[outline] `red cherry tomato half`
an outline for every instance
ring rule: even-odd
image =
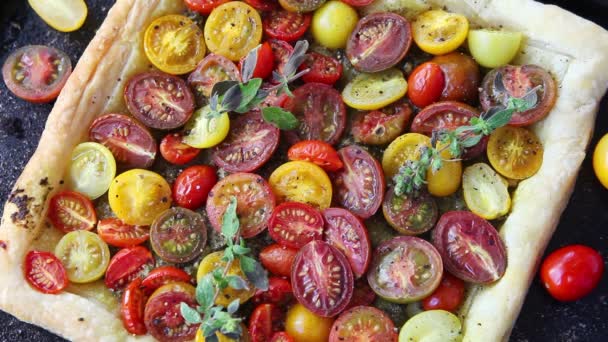
[[[159,72],[146,72],[134,76],[130,79],[125,87],[125,96],[127,107],[132,115],[147,126],[152,128],[164,130],[174,129],[183,125],[190,119],[195,108],[195,103],[193,95],[185,81],[179,77]]]
[[[228,2],[230,0],[184,0],[185,3],[190,10],[200,13],[204,15],[209,15],[213,9],[219,6],[224,3]]]
[[[438,64],[430,62],[427,62],[420,65],[413,70],[408,79],[408,89],[407,94],[413,104],[421,108],[423,108],[439,100],[445,86],[445,78],[442,70]]]
[[[330,208],[323,211],[323,216],[325,221],[324,240],[344,253],[349,262],[354,275],[357,278],[361,277],[366,271],[371,259],[371,243],[368,235],[367,230],[362,221],[346,209],[338,208]]]
[[[213,86],[220,81],[226,81],[230,80],[235,81],[241,81],[241,75],[238,67],[229,59],[221,55],[217,55],[212,53],[199,62],[197,68],[188,76],[188,83],[198,96],[202,96],[206,98],[211,97]]]
[[[450,273],[463,280],[474,283],[489,283],[501,279],[506,269],[506,249],[496,229],[486,220],[470,212],[462,211],[451,211],[442,215],[433,231],[432,238],[433,244],[440,253],[445,267]]]
[[[288,42],[292,42],[297,40],[304,35],[304,34],[308,29],[311,23],[312,16],[308,14],[296,12],[290,12],[283,9],[277,9],[266,15],[263,21],[263,27],[266,35],[271,38],[283,40]]]
[[[293,298],[293,294],[292,290],[291,285],[288,280],[282,278],[276,277],[269,277],[269,281],[268,290],[264,291],[260,290],[257,290],[253,298],[253,302],[256,304],[261,304],[266,303],[275,304],[280,306],[284,306],[288,304]]]
[[[106,218],[99,221],[97,225],[97,232],[101,239],[110,245],[117,247],[129,247],[141,244],[149,238],[149,226],[139,226],[127,224],[116,218]]]
[[[253,73],[252,78],[260,78],[264,79],[270,76],[273,70],[274,66],[274,54],[269,42],[263,42],[258,50],[257,57],[257,61]],[[238,65],[242,75],[243,69],[243,62],[245,57],[243,57]],[[254,1],[260,1],[256,0]]]
[[[324,221],[320,212],[310,205],[298,202],[285,202],[276,207],[272,214],[269,223],[269,233],[272,239],[276,241],[282,245],[294,248],[299,248],[313,240],[318,240],[322,239]]]
[[[372,3],[375,0],[340,0],[343,1],[343,2],[352,6],[359,7],[366,6]]]
[[[431,295],[422,300],[422,306],[424,310],[444,310],[453,312],[460,307],[464,299],[465,288],[463,281],[453,276],[446,272],[444,272],[443,277],[439,285]]]
[[[357,340],[362,341],[369,341],[396,342],[398,336],[395,331],[395,327],[390,317],[384,312],[374,307],[368,306],[359,306],[348,310],[341,314],[332,326],[329,338],[329,342],[353,341]]]
[[[587,295],[596,288],[602,276],[604,268],[604,262],[602,256],[595,250],[589,247],[582,245],[570,245],[556,250],[547,256],[543,262],[540,271],[541,281],[550,294],[556,299],[560,301],[575,301]]]
[[[184,263],[192,261],[202,253],[207,241],[207,228],[201,215],[197,212],[180,207],[174,207],[164,211],[155,218],[150,229],[150,244],[154,252],[163,260],[172,263]]]
[[[77,192],[71,191],[62,191],[54,195],[50,201],[47,215],[53,226],[66,233],[77,230],[92,230],[95,226],[97,219],[96,213],[93,204],[89,198]]]
[[[118,290],[123,288],[129,284],[134,279],[139,276],[142,271],[147,267],[153,267],[155,263],[154,259],[150,251],[146,248],[142,246],[135,246],[133,247],[123,248],[116,254],[111,259],[105,275],[105,283],[107,287],[113,290]]]
[[[124,292],[121,301],[120,314],[124,327],[129,333],[137,335],[143,335],[148,332],[144,323],[144,311],[146,299],[147,299],[141,288],[142,281],[141,278],[135,278],[127,287]]]
[[[279,107],[283,108],[289,96],[283,92],[278,96],[276,88],[275,90],[269,91],[267,96],[259,105],[260,108],[269,107]],[[266,82],[262,84],[261,89],[268,91],[270,89],[274,86],[271,82]]]
[[[285,332],[283,331],[274,333],[270,341],[271,342],[295,342],[295,340]]]
[[[249,331],[252,341],[253,342],[268,342],[274,333],[274,332],[282,330],[283,320],[284,315],[276,305],[272,304],[261,304],[256,307],[251,315],[249,325]]]
[[[347,259],[338,249],[323,241],[313,240],[300,249],[292,267],[291,282],[295,297],[306,308],[319,316],[332,317],[343,311],[351,299],[354,287],[353,273]]]
[[[162,266],[153,270],[141,281],[139,286],[145,295],[148,296],[162,286],[172,282],[179,282],[190,283],[192,280],[190,275],[184,271],[176,267],[170,266]]]
[[[259,257],[262,264],[270,273],[281,276],[285,276],[288,277],[291,273],[291,267],[297,253],[297,249],[277,244],[271,244],[263,249],[260,253]]]
[[[288,158],[293,161],[297,160],[308,161],[318,165],[326,171],[334,172],[339,170],[343,167],[343,163],[340,158],[336,150],[329,144],[325,142],[317,140],[305,140],[297,143],[290,147],[288,151]]]
[[[342,206],[361,218],[368,218],[375,214],[381,205],[384,196],[385,180],[381,165],[371,154],[361,147],[356,145],[350,145],[339,150],[338,153],[345,166],[343,169],[335,173],[333,177],[334,189],[334,200]]]
[[[369,285],[367,279],[364,277],[355,281],[354,290],[351,300],[345,309],[345,311],[357,306],[369,306],[373,303],[376,298],[376,295]]]
[[[257,10],[263,12],[273,11],[279,7],[279,4],[277,0],[245,0],[246,3],[253,7]]]
[[[60,260],[54,255],[52,253],[39,251],[29,251],[25,258],[24,267],[24,275],[29,284],[38,291],[49,294],[55,294],[60,292],[68,286],[68,280],[66,270]]]
[[[208,195],[213,186],[217,183],[217,176],[214,168],[206,165],[196,165],[188,168],[180,173],[173,185],[172,195],[175,203],[182,207],[189,209],[197,209],[205,204]]]
[[[170,133],[163,138],[160,144],[160,152],[164,159],[168,161],[169,163],[177,165],[182,165],[190,162],[199,154],[201,150],[188,145],[183,142],[183,135],[180,133]]]
[[[30,102],[39,103],[49,102],[56,98],[65,84],[72,70],[70,59],[65,53],[56,49],[50,47],[37,45],[30,45],[21,48],[13,52],[6,60],[2,69],[2,74],[8,89],[18,97]]]
[[[382,109],[369,112],[359,112],[356,116],[351,129],[351,133],[357,142],[372,145],[385,145],[396,139],[404,130],[413,112],[411,107],[405,101],[397,101]]]
[[[313,52],[308,53],[304,62],[300,65],[299,70],[310,69],[309,72],[302,76],[302,80],[307,83],[316,82],[332,85],[338,81],[342,75],[343,68],[341,63],[333,57]]]
[[[160,341],[173,342],[190,341],[194,339],[200,324],[188,324],[181,314],[180,306],[184,303],[194,309],[198,306],[195,297],[195,290],[193,286],[187,283],[177,282],[172,282],[157,289],[147,301],[144,312],[144,322],[149,334]]]
[[[293,52],[293,48],[290,44],[283,40],[277,39],[270,39],[268,42],[270,43],[274,56],[275,66],[274,64],[274,69],[280,73],[282,73],[283,69],[289,58]],[[272,78],[271,82],[276,82]]]

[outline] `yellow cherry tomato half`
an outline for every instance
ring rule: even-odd
[[[110,206],[115,215],[125,223],[133,225],[151,225],[156,217],[171,206],[171,188],[165,179],[157,173],[142,169],[132,169],[117,176],[111,184],[108,195]]]
[[[59,258],[66,269],[69,281],[76,283],[86,283],[91,282],[100,278],[104,275],[110,261],[110,253],[108,245],[96,234],[88,231],[79,230],[81,231],[73,231],[63,236],[56,246],[54,253]]]
[[[88,13],[88,9],[86,3],[82,0],[28,0],[28,2],[37,14],[52,28],[62,32],[71,32],[77,30],[83,25]]]
[[[487,68],[495,68],[503,66],[509,63],[516,55],[519,50],[523,36],[520,32],[501,31],[482,29],[477,30],[470,30],[468,37],[468,46],[471,54],[478,64]]]
[[[185,134],[182,140],[185,144],[199,149],[212,147],[217,145],[223,141],[228,135],[230,126],[230,120],[227,113],[223,113],[218,117],[209,117],[210,108],[208,105],[195,111],[185,127]]]
[[[428,136],[417,133],[407,133],[397,138],[388,146],[384,152],[382,160],[382,167],[387,178],[390,179],[396,175],[399,169],[406,161],[419,159],[421,153],[421,149],[430,147],[430,139]]]
[[[543,147],[538,137],[532,131],[522,127],[504,126],[494,131],[490,136],[487,149],[487,155],[491,165],[500,174],[508,178],[521,180],[528,178],[535,174],[541,167],[543,159]]]
[[[304,161],[292,161],[284,164],[277,168],[269,177],[269,183],[279,202],[291,201],[305,203],[309,204],[322,210],[330,207],[332,198],[332,184],[326,172],[320,167],[315,164]]]
[[[462,341],[462,325],[458,317],[448,311],[440,310],[430,310],[419,313],[408,320],[401,329],[399,336],[399,342],[423,341],[428,342],[457,342]]]
[[[507,214],[511,205],[511,200],[508,188],[508,184],[506,180],[495,172],[490,166],[484,163],[476,163],[466,168],[463,174],[463,194],[467,207],[474,213],[488,220],[492,220]]]
[[[402,98],[407,92],[408,85],[402,72],[394,67],[380,72],[371,74],[363,73],[358,75],[346,85],[342,93],[343,101],[350,107],[361,110],[375,110],[386,106]]]
[[[311,28],[314,39],[322,45],[332,49],[344,48],[359,19],[358,15],[355,9],[342,1],[333,0],[327,2],[317,9],[313,15]]]
[[[71,189],[81,193],[92,199],[96,199],[106,192],[115,176],[116,172],[116,164],[115,159],[110,150],[101,144],[93,142],[85,142],[76,146],[71,155],[71,163],[68,171],[67,180],[67,186]]]
[[[594,151],[593,158],[593,167],[596,175],[598,179],[604,187],[608,188],[608,134],[605,134],[600,140],[596,146]]]
[[[217,297],[216,304],[226,307],[235,299],[239,299],[241,305],[242,304],[249,300],[255,293],[255,287],[251,284],[248,283],[248,289],[237,290],[230,287],[223,289]],[[217,269],[224,269],[226,263],[222,259],[224,254],[221,250],[217,252],[211,253],[204,257],[199,266],[197,273],[197,281],[200,282],[203,277]],[[246,280],[246,277],[241,269],[239,260],[235,258],[229,269],[227,275],[236,275]]]
[[[441,167],[436,171],[429,169],[427,172],[427,187],[430,194],[439,197],[449,196],[455,193],[460,187],[462,175],[462,165],[461,161],[457,160],[450,161],[450,160],[444,160]],[[449,159],[449,157],[445,158]]]
[[[205,40],[210,51],[223,56],[233,61],[238,61],[248,53],[260,43],[262,36],[262,24],[261,17],[255,9],[244,2],[232,1],[221,5],[215,8],[211,13],[207,19],[204,29]]]
[[[318,316],[307,309],[300,303],[294,305],[288,310],[285,323],[285,328],[288,335],[293,338],[295,342],[327,342],[334,319]]]
[[[155,20],[149,25],[145,32],[144,41],[144,50],[151,63],[161,70],[167,73],[176,75],[185,74],[195,69],[198,63],[204,58],[206,50],[203,33],[196,23],[184,16],[180,15],[166,15]]]
[[[465,16],[440,10],[430,10],[419,15],[414,21],[412,27],[413,35],[413,39],[422,50],[433,55],[441,55],[446,54],[455,50],[466,40],[469,29],[469,22]]]

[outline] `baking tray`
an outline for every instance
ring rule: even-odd
[[[547,294],[536,277],[526,298],[525,304],[513,331],[511,341],[608,341],[608,276],[604,276],[598,288],[589,296],[575,303],[562,304],[555,301]],[[86,0],[89,7],[89,15],[83,28],[74,33],[61,33],[51,29],[30,9],[25,0],[0,0],[0,63],[4,61],[10,52],[21,46],[29,44],[43,44],[56,47],[66,52],[75,64],[115,0]],[[0,81],[0,199],[3,204],[13,184],[34,151],[51,108],[52,104],[36,105],[17,99],[9,93],[4,84]],[[594,176],[590,156],[584,162],[572,198],[548,247],[548,252],[571,243],[582,243],[600,250],[606,263],[608,252],[608,191],[603,188]],[[21,322],[10,315],[0,311],[0,341],[65,341],[55,335],[35,326]],[[558,5],[608,28],[608,0],[555,0],[544,2]],[[608,98],[603,98],[592,143],[592,147],[604,133],[608,132]]]

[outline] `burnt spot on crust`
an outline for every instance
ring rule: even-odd
[[[25,229],[32,228],[33,218],[42,212],[43,206],[39,203],[33,203],[37,198],[29,196],[25,193],[25,190],[17,188],[8,196],[8,202],[14,204],[18,209],[10,215],[12,222],[16,225]],[[47,187],[45,192],[41,197],[44,202],[50,191]]]
[[[49,177],[44,177],[46,178],[41,179],[39,183],[40,186],[47,186],[49,185],[48,178]]]
[[[81,318],[78,318],[79,323],[80,322],[84,322],[85,321],[84,317],[79,317]]]
[[[5,249],[3,250],[7,250],[8,246],[8,243],[2,240],[0,240],[0,248]]]

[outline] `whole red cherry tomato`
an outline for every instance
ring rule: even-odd
[[[415,68],[410,75],[408,81],[408,95],[412,103],[418,107],[423,108],[439,100],[440,97],[445,86],[445,79],[443,71],[438,64],[430,62],[426,62]]]
[[[556,299],[560,301],[575,301],[589,294],[598,284],[603,273],[604,267],[602,256],[595,250],[589,247],[582,245],[569,245],[561,248],[553,252],[543,261],[540,272],[541,280],[548,292]]]
[[[257,61],[253,73],[252,78],[260,78],[264,79],[270,76],[273,70],[275,59],[274,54],[270,45],[268,42],[264,42],[258,50],[257,57]],[[245,58],[244,56],[239,63],[239,69],[243,75],[243,62]]]
[[[273,274],[289,277],[291,273],[291,267],[297,253],[296,249],[280,245],[281,244],[273,244],[264,248],[259,255],[262,265]]]
[[[441,282],[435,291],[429,296],[422,300],[422,305],[425,310],[439,310],[454,311],[463,303],[465,289],[463,281],[446,272],[444,272]]]
[[[200,207],[205,204],[208,194],[213,186],[217,183],[217,176],[214,168],[204,165],[196,165],[185,169],[177,178],[173,186],[173,200],[180,206],[192,210]]]

